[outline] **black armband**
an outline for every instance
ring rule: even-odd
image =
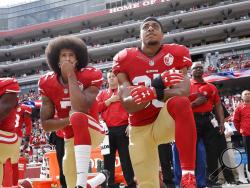
[[[161,101],[163,98],[164,100],[164,92],[165,86],[162,80],[161,75],[159,75],[159,76],[153,79],[152,82],[152,87],[154,87],[156,91],[157,99]]]

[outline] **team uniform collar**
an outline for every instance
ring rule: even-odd
[[[156,56],[162,49],[163,45],[161,45],[157,52],[152,56],[149,56],[142,51],[141,47],[138,47],[138,50],[143,54],[146,56],[151,58]]]

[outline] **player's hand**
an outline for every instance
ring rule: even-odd
[[[170,87],[179,83],[184,80],[184,74],[182,73],[178,70],[177,70],[171,69],[173,70],[166,71],[161,74],[161,77],[163,82],[165,86],[166,87]]]
[[[114,92],[111,97],[105,101],[106,106],[108,106],[112,103],[119,101],[120,101],[120,99],[119,95],[115,95]]]
[[[195,94],[198,96],[194,99],[196,100],[191,101],[191,103],[192,107],[196,107],[201,105],[207,102],[207,97],[199,93]]]
[[[225,128],[225,127],[223,123],[219,125],[219,128],[220,134],[224,134]]]
[[[144,102],[147,102],[152,101],[152,100],[157,98],[157,97],[156,93],[155,88],[151,87],[141,86],[131,86],[130,89],[131,89],[131,93],[132,99],[133,99],[135,103],[140,104]]]
[[[115,95],[114,92],[111,97],[109,99],[111,103],[119,101],[120,99],[119,95]]]
[[[75,72],[75,67],[77,62],[72,63],[68,61],[62,61],[64,62],[60,62],[59,65],[61,69],[61,73],[63,77],[64,76],[66,79],[71,73]]]

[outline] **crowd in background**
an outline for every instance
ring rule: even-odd
[[[31,135],[29,139],[29,143],[25,142],[25,138],[24,136],[23,141],[20,149],[21,153],[21,156],[25,156],[28,160],[31,163],[35,163],[42,162],[43,155],[50,150],[52,146],[51,147],[48,143],[48,139],[49,135],[42,129],[41,121],[39,117],[39,109],[40,105],[37,105],[37,101],[41,100],[40,99],[40,95],[37,92],[32,89],[30,89],[28,93],[21,93],[19,96],[19,100],[23,103],[31,107],[32,109],[32,128]]]
[[[215,58],[213,60],[209,65],[207,68],[207,73],[216,73],[230,71],[234,71],[246,69],[250,67],[250,60],[249,53],[244,53],[246,54],[234,55],[226,56]]]
[[[205,73],[207,75],[219,73],[224,72],[230,72],[242,70],[246,70],[246,69],[250,68],[250,53],[240,53],[242,54],[232,55],[224,55],[222,54],[217,57],[214,55],[210,58],[208,60],[208,64],[207,69]],[[46,66],[41,66],[24,73],[25,72],[11,73],[7,76],[11,77],[20,78],[29,76],[34,75],[42,75],[46,73],[50,69]],[[113,62],[112,61],[112,57],[105,57],[107,58],[99,59],[90,59],[90,63],[88,64],[91,66],[109,63]],[[105,70],[102,71],[105,72]]]

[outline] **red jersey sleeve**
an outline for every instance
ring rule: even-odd
[[[38,90],[41,95],[43,95],[48,96],[47,91],[48,86],[47,88],[46,85],[48,85],[48,82],[50,79],[54,74],[51,72],[50,72],[46,74],[41,77],[40,78],[38,82]]]
[[[16,93],[20,92],[20,90],[17,80],[12,78],[0,78],[0,96],[4,95],[2,94],[11,93]]]
[[[104,111],[106,108],[107,110],[107,107],[105,103],[105,97],[104,99],[105,91],[106,90],[103,90],[99,92],[99,95],[98,93],[96,100],[97,98],[98,108],[98,112],[100,113]]]
[[[61,138],[64,138],[64,134],[62,129],[56,131],[56,135]]]
[[[77,79],[80,83],[82,83],[84,88],[90,87],[91,86],[95,86],[99,88],[101,88],[103,82],[103,78],[102,73],[101,71],[97,69],[92,67],[87,67],[89,68],[83,68],[79,71],[76,73]]]
[[[125,65],[124,64],[126,63],[126,59],[128,55],[128,49],[125,49],[121,51],[116,54],[113,59],[113,66],[112,68],[115,75],[116,75],[121,72],[124,72],[124,69]]]
[[[187,67],[187,68],[192,66],[192,62],[191,57],[189,51],[190,50],[186,47],[182,45],[175,44],[174,43],[173,48],[176,48],[172,51],[174,51],[174,60],[175,68],[179,70],[184,68]]]

